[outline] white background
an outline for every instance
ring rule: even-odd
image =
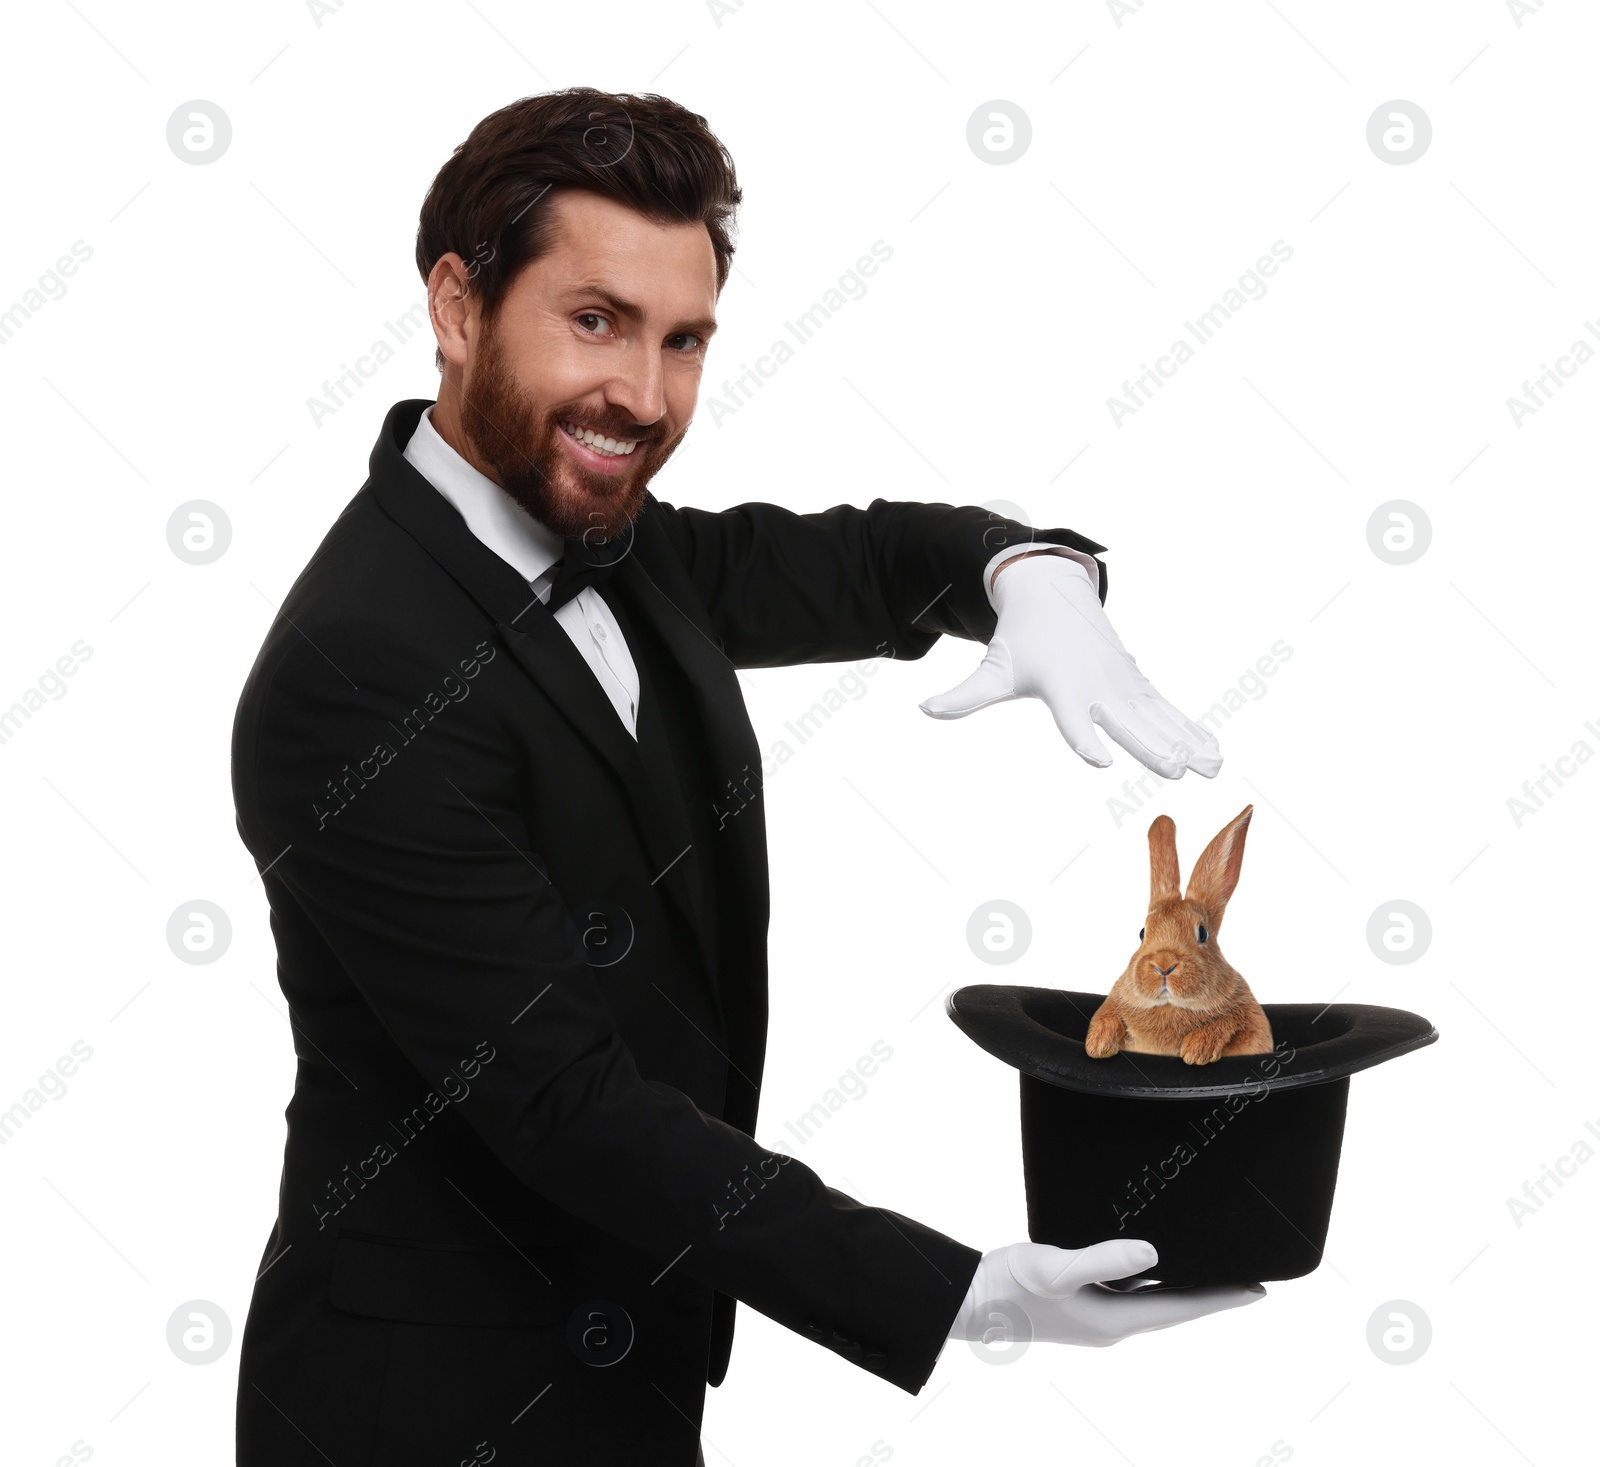
[[[0,307],[17,300],[79,239],[93,255],[0,351],[11,463],[0,599],[0,708],[22,697],[81,638],[93,653],[0,750],[8,1001],[0,1035],[0,1110],[80,1040],[94,1055],[0,1150],[6,1261],[4,1460],[43,1467],[81,1442],[108,1464],[231,1461],[237,1341],[275,1201],[293,1059],[261,889],[233,827],[227,750],[235,699],[281,597],[363,477],[379,422],[395,400],[435,395],[430,339],[416,339],[319,428],[306,403],[423,294],[411,257],[419,204],[434,172],[482,115],[526,93],[573,84],[665,93],[704,114],[735,155],[747,202],[704,391],[719,388],[880,239],[893,258],[746,406],[714,427],[707,409],[654,490],[674,503],[1009,500],[1039,526],[1070,525],[1109,546],[1109,616],[1161,691],[1197,716],[1282,639],[1293,655],[1222,728],[1222,774],[1163,786],[1120,820],[1108,803],[1140,767],[1082,765],[1035,701],[934,723],[915,705],[966,676],[982,649],[948,639],[917,664],[886,666],[766,783],[773,884],[771,1043],[759,1140],[802,1157],[832,1184],[987,1249],[1026,1236],[1015,1074],[964,1039],[934,1001],[953,985],[1001,981],[1104,991],[1128,958],[1144,910],[1148,819],[1173,814],[1184,864],[1246,802],[1257,809],[1226,949],[1263,1001],[1372,1002],[1425,1013],[1441,1042],[1355,1078],[1325,1266],[1247,1309],[1098,1351],[1040,1345],[998,1370],[955,1343],[914,1398],[743,1308],[728,1380],[706,1400],[707,1462],[761,1464],[1004,1460],[1216,1464],[1378,1461],[1567,1462],[1587,1450],[1600,1166],[1585,1164],[1519,1228],[1506,1202],[1597,1125],[1589,915],[1600,768],[1590,761],[1518,825],[1506,802],[1600,721],[1592,645],[1596,363],[1518,426],[1506,402],[1600,317],[1594,244],[1593,12],[1558,0],[1517,23],[1504,3],[1160,3],[921,7],[897,0],[746,4],[718,21],[695,0],[558,7],[350,2],[317,25],[304,6],[77,3],[14,8],[6,23],[7,228],[0,232]],[[1148,405],[1116,426],[1106,400],[1280,239],[1294,257]],[[741,675],[763,748],[851,669],[813,666]],[[165,1344],[168,1315],[192,1298],[220,1306],[236,1336],[216,1365],[183,1364]],[[211,966],[181,964],[165,943],[168,915],[197,898],[227,911],[232,946]],[[190,167],[166,145],[168,116],[194,98],[229,114],[233,144],[215,164]],[[165,541],[171,511],[196,498],[224,508],[234,539],[213,565],[185,565]],[[1398,897],[1428,912],[1432,946],[1411,965],[1382,963],[1366,943],[1368,915]],[[784,1129],[879,1039],[894,1051],[860,1095],[803,1147]],[[998,897],[1030,913],[1029,951],[998,969],[967,948],[968,915]],[[1434,131],[1425,156],[1395,167],[1368,148],[1367,118],[1391,98],[1422,107]],[[1368,548],[1368,516],[1394,498],[1420,505],[1433,527],[1426,554],[1395,567]],[[967,119],[992,98],[1027,112],[1032,146],[998,167],[968,148]],[[1432,1320],[1429,1351],[1397,1367],[1367,1346],[1368,1317],[1397,1298]]]

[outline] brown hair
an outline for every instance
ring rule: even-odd
[[[453,250],[467,262],[468,289],[479,294],[485,318],[492,318],[519,269],[551,247],[552,199],[562,189],[586,189],[622,203],[661,223],[701,221],[711,237],[720,292],[731,267],[733,218],[741,197],[731,157],[701,116],[660,95],[611,94],[584,86],[522,98],[482,119],[436,175],[421,208],[414,259],[425,282],[438,259]],[[436,350],[436,366],[444,371],[444,355]]]

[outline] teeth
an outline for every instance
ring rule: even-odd
[[[564,423],[560,426],[569,435],[603,456],[626,456],[632,453],[637,445],[638,440],[617,439],[600,434],[591,429],[577,427],[569,423]]]

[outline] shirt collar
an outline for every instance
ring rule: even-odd
[[[530,582],[538,580],[564,552],[564,539],[527,512],[504,489],[475,468],[445,441],[431,422],[432,406],[422,413],[417,426],[404,451],[404,456],[461,515],[473,535]]]

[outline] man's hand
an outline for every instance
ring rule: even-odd
[[[1113,1239],[1077,1251],[1025,1241],[984,1254],[947,1338],[981,1342],[996,1338],[1034,1340],[1103,1348],[1131,1335],[1161,1329],[1214,1312],[1252,1303],[1266,1295],[1261,1285],[1207,1286],[1125,1294],[1099,1288],[1098,1282],[1125,1278],[1154,1265],[1158,1254],[1151,1243],[1136,1239]]]
[[[1093,728],[1097,724],[1127,752],[1164,778],[1177,779],[1189,768],[1210,779],[1221,767],[1217,740],[1161,697],[1123,646],[1100,605],[1096,588],[1083,564],[1066,556],[1033,550],[1001,564],[990,591],[997,614],[997,629],[977,670],[955,688],[918,705],[933,718],[958,718],[987,705],[1032,696],[1044,700],[1069,746],[1088,763],[1104,769],[1112,758]]]

